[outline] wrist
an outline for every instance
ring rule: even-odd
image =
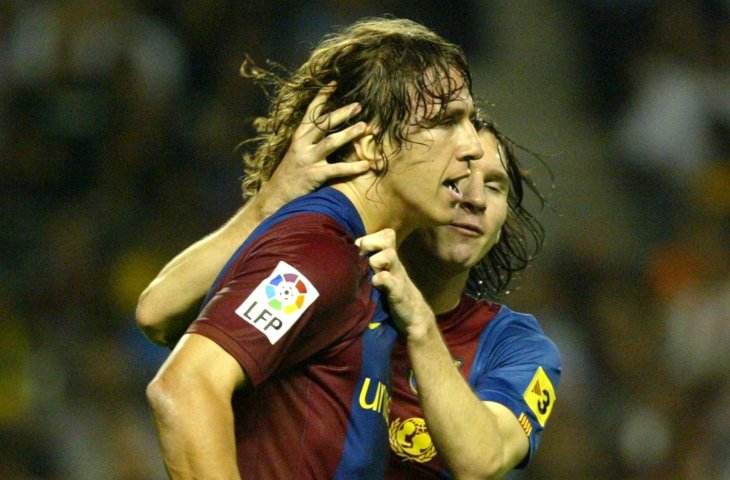
[[[256,196],[257,202],[257,207],[261,216],[260,220],[264,220],[273,214],[288,203],[307,192],[297,194],[295,190],[284,188],[274,183],[270,180],[262,184],[259,191]]]
[[[254,221],[260,222],[264,220],[274,213],[282,206],[277,204],[271,199],[272,195],[270,193],[266,183],[264,183],[257,194],[248,201]]]
[[[407,342],[415,346],[428,344],[434,337],[434,335],[439,335],[436,319],[433,313],[429,309],[416,316],[417,321],[413,322],[406,326],[405,331]]]

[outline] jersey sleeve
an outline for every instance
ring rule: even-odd
[[[517,468],[524,468],[534,456],[539,445],[544,428],[556,401],[556,394],[562,369],[558,347],[545,335],[533,316],[507,311],[500,314],[506,317],[494,322],[483,333],[472,374],[471,382],[475,389],[477,396],[483,401],[492,401],[502,404],[512,411],[528,437],[530,444],[529,454]]]
[[[251,383],[256,386],[274,373],[290,367],[334,344],[352,337],[367,326],[367,321],[360,321],[367,308],[360,293],[367,283],[367,261],[360,256],[350,237],[333,219],[319,214],[306,214],[287,218],[258,236],[238,253],[239,257],[232,261],[212,296],[188,331],[209,337],[235,358],[241,365]]]

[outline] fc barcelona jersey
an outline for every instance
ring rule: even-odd
[[[360,256],[353,239],[366,234],[357,210],[341,192],[327,187],[289,204],[260,225],[232,257],[209,292],[201,312],[188,331],[210,337],[236,359],[244,370],[250,386],[235,394],[233,401],[238,467],[243,478],[268,479],[383,479],[388,453],[387,416],[392,392],[390,356],[396,333],[385,312],[378,291],[371,287],[367,258]]]
[[[546,422],[553,408],[561,370],[561,363],[557,347],[545,334],[533,316],[514,312],[502,305],[473,299],[465,295],[456,310],[437,316],[439,328],[452,357],[453,362],[480,400],[500,403],[512,411],[528,437],[530,445],[529,453],[520,466],[525,466],[536,452]],[[396,342],[392,359],[394,389],[389,428],[391,451],[389,478],[402,479],[452,478],[441,460],[429,434],[417,396],[418,380],[411,370],[405,343]]]

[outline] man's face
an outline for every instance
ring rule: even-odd
[[[389,159],[388,173],[383,177],[382,183],[390,192],[388,207],[399,213],[405,222],[416,226],[443,225],[452,221],[461,197],[458,192],[457,183],[468,175],[468,160],[479,158],[483,155],[482,145],[471,120],[474,114],[474,104],[466,87],[440,112],[438,103],[429,105],[414,114],[419,117],[434,121],[427,126],[411,125],[407,131],[407,141],[400,152]],[[458,80],[463,86],[463,80],[458,76]]]
[[[508,210],[508,195],[510,182],[502,160],[501,149],[495,136],[487,130],[482,130],[479,135],[484,153],[483,157],[470,163],[471,176],[459,182],[463,197],[450,224],[421,230],[415,233],[431,252],[446,265],[453,266],[456,271],[467,271],[481,260],[498,241],[501,228],[506,221]]]

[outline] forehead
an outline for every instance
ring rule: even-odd
[[[484,154],[481,158],[470,162],[470,168],[473,170],[480,170],[486,173],[503,173],[506,177],[506,168],[505,163],[507,159],[504,158],[503,151],[499,142],[494,134],[490,131],[486,129],[482,129],[479,133],[480,140]]]
[[[423,119],[430,118],[444,111],[456,113],[462,111],[469,116],[475,109],[472,97],[465,79],[458,70],[451,68],[447,76],[440,75],[435,71],[428,71],[424,73],[424,91],[416,93],[416,115]]]

